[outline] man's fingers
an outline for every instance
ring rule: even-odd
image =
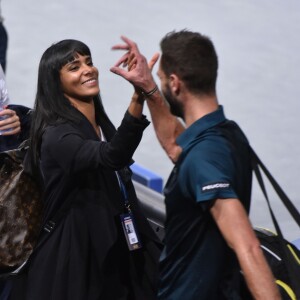
[[[125,36],[121,36],[121,39],[129,46],[130,50],[137,51],[139,51],[138,48],[137,44]]]
[[[148,67],[150,68],[151,72],[154,66],[158,60],[160,55],[159,53],[155,53],[151,59],[150,60],[148,64]]]
[[[112,47],[112,50],[126,50],[135,51],[139,52],[137,45],[137,44],[128,38],[124,36],[121,36],[121,39],[126,43],[124,44],[118,44]]]
[[[128,60],[129,53],[128,52],[122,56],[115,64],[114,67],[119,67],[120,65],[125,63],[126,64],[127,64],[127,60]]]
[[[118,44],[114,46],[110,49],[115,50],[129,50],[129,46],[127,45],[122,44]]]
[[[136,87],[134,88],[144,89],[152,79],[151,71],[158,59],[159,55],[160,54],[156,53],[148,64],[146,58],[139,52],[137,44],[126,37],[121,35],[121,39],[125,42],[126,46],[122,45],[117,45],[112,48],[115,49],[124,49],[128,50],[126,54],[120,59],[118,61],[114,66],[110,68],[110,71],[122,77],[128,81]],[[125,68],[123,67],[127,67],[127,71]]]
[[[134,61],[136,62],[135,56],[134,54],[129,52],[129,54],[126,65],[127,67],[128,65],[127,69],[129,72],[132,68],[133,63],[134,65]],[[124,65],[123,63],[123,67],[125,67]]]
[[[129,71],[133,70],[136,65],[137,61],[136,57],[135,59],[134,57],[128,64],[128,71]]]
[[[113,66],[115,67],[110,68],[110,71],[126,79],[127,81],[128,79],[128,72],[125,70],[117,66]]]

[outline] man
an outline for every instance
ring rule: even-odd
[[[238,126],[225,118],[223,107],[218,104],[216,92],[216,84],[218,65],[217,55],[210,39],[198,33],[187,31],[169,33],[161,42],[162,53],[158,73],[161,83],[161,90],[169,105],[165,103],[151,75],[151,69],[158,57],[154,56],[148,66],[144,57],[140,54],[136,44],[123,36],[124,45],[116,45],[113,49],[129,50],[111,70],[131,82],[137,91],[147,100],[158,139],[169,156],[175,164],[165,188],[165,199],[167,216],[165,226],[165,246],[160,262],[159,299],[177,300],[204,299],[212,300],[231,299],[244,299],[239,290],[240,268],[254,299],[280,299],[279,292],[248,218],[250,202],[252,176],[248,141]],[[184,128],[175,116],[182,118],[187,128]],[[128,64],[128,71],[120,68],[121,64]]]

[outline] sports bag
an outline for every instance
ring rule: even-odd
[[[276,282],[280,290],[283,299],[292,300],[300,300],[300,251],[291,243],[286,240],[283,235],[277,220],[272,209],[264,183],[261,171],[269,181],[271,185],[298,226],[300,227],[300,215],[297,209],[284,192],[276,181],[256,154],[252,148],[251,150],[252,162],[252,166],[258,182],[267,202],[270,213],[276,232],[275,234],[269,230],[261,228],[255,228],[255,233],[260,241],[263,252],[276,280]]]
[[[280,237],[273,232],[264,228],[255,228],[255,232],[260,241],[264,254],[272,270],[273,274],[276,279],[276,283],[281,291],[282,298],[290,300],[298,299],[295,294],[297,287],[293,287],[293,278],[295,277],[290,278],[290,276],[298,276],[293,272],[299,272],[300,264],[300,251],[293,244],[288,242],[287,240],[283,240],[283,244]],[[298,269],[298,271],[290,272],[290,264]],[[284,252],[282,247],[286,250]]]

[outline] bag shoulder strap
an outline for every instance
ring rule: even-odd
[[[270,203],[264,184],[263,179],[261,175],[260,168],[268,179],[277,194],[299,227],[300,225],[300,215],[296,208],[270,173],[254,151],[250,146],[253,172],[254,171],[260,186],[267,201],[268,207],[275,227],[279,238],[278,242],[281,248],[284,261],[286,265],[286,271],[290,280],[290,284],[293,289],[293,291],[300,300],[300,287],[299,282],[300,270],[299,265],[296,260],[291,258],[291,252],[286,241],[283,236],[278,223],[274,214],[271,207]]]
[[[285,193],[271,174],[259,158],[253,149],[250,146],[252,162],[252,167],[254,171],[259,184],[262,190],[267,201],[268,205],[274,224],[277,223],[276,219],[272,210],[271,207],[266,191],[261,174],[259,169],[261,169],[266,176],[284,205],[286,207],[290,214],[298,225],[300,228],[300,214],[294,205]]]
[[[41,229],[38,241],[36,246],[34,250],[35,251],[43,245],[46,240],[50,237],[50,235],[55,228],[56,226],[62,219],[71,206],[72,200],[73,200],[70,196],[62,205],[58,211],[56,212],[54,216],[45,223]]]

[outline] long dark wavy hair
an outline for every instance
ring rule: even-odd
[[[75,56],[78,54],[86,56],[91,56],[91,52],[87,45],[77,40],[67,39],[54,44],[47,49],[42,56],[39,66],[38,74],[37,91],[35,100],[33,117],[30,136],[31,144],[32,163],[34,168],[38,167],[40,149],[42,136],[46,127],[50,125],[54,125],[67,122],[79,122],[81,117],[77,110],[71,104],[69,100],[65,97],[61,87],[60,75],[60,71],[64,65],[74,60]],[[106,114],[99,94],[93,98],[95,108],[97,125],[100,125],[101,120],[105,119],[106,121],[110,122]]]

